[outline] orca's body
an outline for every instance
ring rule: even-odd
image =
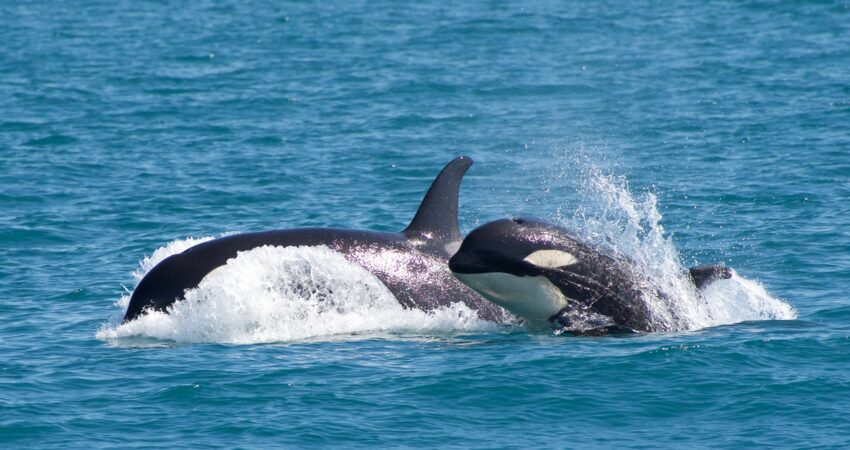
[[[665,295],[655,291],[637,276],[631,261],[614,256],[581,242],[565,229],[538,221],[518,218],[498,220],[478,227],[465,238],[459,250],[449,261],[449,267],[456,277],[488,299],[532,323],[541,324],[552,323],[559,329],[577,334],[593,334],[638,331],[646,332],[665,331],[668,325],[654,317],[647,303],[647,296]],[[690,277],[696,288],[700,289],[718,279],[731,277],[731,270],[721,266],[703,266],[688,270]]]
[[[448,164],[434,181],[410,225],[402,233],[384,233],[358,230],[311,228],[278,230],[232,235],[198,244],[179,254],[172,255],[159,263],[145,275],[133,292],[123,322],[131,321],[149,309],[165,311],[175,302],[183,298],[185,291],[198,286],[205,276],[241,252],[262,246],[326,246],[365,268],[382,281],[404,307],[428,310],[461,302],[477,312],[481,319],[498,322],[506,321],[510,315],[500,307],[487,301],[453,277],[447,267],[448,259],[458,247],[462,238],[458,228],[457,218],[459,186],[463,176],[472,163],[469,157],[459,157]]]

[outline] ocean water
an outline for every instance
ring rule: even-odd
[[[850,188],[850,4],[845,1],[635,2],[424,2],[410,6],[388,2],[85,1],[0,3],[0,446],[81,448],[172,447],[420,447],[433,448],[728,447],[846,448],[850,441]],[[120,317],[135,283],[155,262],[198,241],[230,233],[305,226],[403,230],[441,165],[462,153],[476,160],[461,189],[460,223],[464,232],[490,220],[526,214],[574,227],[588,239],[608,243],[639,260],[643,273],[670,292],[680,288],[674,275],[685,265],[721,262],[735,269],[736,277],[712,286],[702,303],[683,294],[671,300],[680,320],[677,332],[620,337],[576,337],[480,321],[472,311],[457,306],[429,313],[402,309],[369,273],[323,248],[262,248],[241,254],[166,315],[158,313],[121,327]],[[305,292],[290,287],[309,278],[315,288]]]

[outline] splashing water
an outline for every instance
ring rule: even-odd
[[[429,334],[459,331],[485,331],[497,329],[497,325],[478,319],[477,313],[461,303],[429,312],[403,308],[391,293],[373,274],[326,247],[280,247],[264,246],[243,252],[206,276],[197,288],[186,291],[185,299],[171,306],[167,313],[154,311],[126,324],[120,323],[123,312],[116,313],[97,333],[98,338],[107,340],[139,336],[185,343],[209,342],[242,344],[251,343],[282,342],[357,333],[400,333]],[[159,261],[207,239],[174,241],[143,260],[137,273],[139,279]],[[129,295],[125,295],[117,304],[124,311],[129,301]]]
[[[656,195],[650,192],[638,196],[632,195],[626,177],[606,174],[600,167],[584,162],[582,173],[583,180],[578,190],[583,201],[571,216],[565,216],[561,210],[556,211],[556,220],[564,223],[579,233],[581,237],[595,244],[609,248],[617,256],[632,260],[634,275],[653,289],[646,289],[645,300],[654,319],[662,328],[675,331],[690,330],[751,320],[795,319],[797,313],[791,305],[770,295],[759,282],[746,279],[733,272],[732,279],[715,281],[701,293],[692,284],[671,238],[667,235],[661,223],[662,215],[658,208]]]

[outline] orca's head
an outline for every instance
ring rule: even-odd
[[[458,251],[449,261],[449,268],[458,279],[490,301],[535,324],[544,324],[573,301],[586,294],[576,282],[577,277],[583,279],[590,259],[598,260],[599,256],[575,239],[563,228],[531,219],[515,218],[494,221],[476,228],[464,239]]]

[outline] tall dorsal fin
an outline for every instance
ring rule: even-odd
[[[446,165],[432,183],[411,223],[403,232],[408,238],[418,237],[428,239],[437,239],[451,242],[462,240],[458,224],[458,194],[462,178],[473,162],[471,158],[464,156],[459,156]]]

